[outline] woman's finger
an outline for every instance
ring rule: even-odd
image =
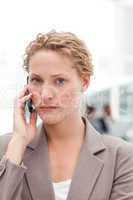
[[[32,94],[33,93],[29,93],[29,94],[25,96],[18,100],[19,103],[23,104],[28,100],[31,98]]]
[[[37,118],[37,113],[38,112],[34,111],[30,113],[30,121],[29,121],[31,126],[35,126]]]
[[[29,94],[25,96],[20,99],[16,98],[14,102],[14,108],[15,110],[18,109],[16,110],[20,109],[24,110],[25,105],[26,101],[30,99],[32,95],[32,93]]]
[[[24,89],[19,93],[18,98],[21,98],[26,95],[26,92],[28,95],[28,90],[29,86],[27,85],[25,85]]]

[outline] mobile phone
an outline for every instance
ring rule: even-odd
[[[30,99],[26,101],[26,107],[27,107],[29,112],[31,113],[35,111],[35,106],[33,104],[32,99]],[[29,77],[27,75],[27,85],[28,83]],[[29,93],[28,89],[27,92],[28,93]]]
[[[27,100],[27,106],[30,113],[34,112],[35,111],[35,107],[33,106],[32,99],[28,99],[30,100]]]

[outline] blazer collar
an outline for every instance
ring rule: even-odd
[[[27,147],[32,149],[33,150],[37,148],[39,144],[41,139],[42,139],[43,136],[45,140],[46,139],[45,136],[46,136],[46,132],[44,128],[43,123],[40,123],[37,128],[36,137],[32,140],[34,141],[31,141],[30,145],[29,143]]]
[[[80,151],[79,155],[74,172],[70,188],[67,199],[68,200],[76,199],[77,200],[86,200],[91,199],[91,194],[96,183],[104,166],[104,164],[102,160],[98,158],[95,154],[105,150],[105,146],[102,141],[100,134],[96,132],[90,124],[87,118],[82,117],[83,120],[86,126],[85,133],[85,139]],[[48,199],[46,200],[55,200],[54,191],[52,184],[52,180],[51,175],[48,155],[48,151],[46,134],[45,130],[42,124],[38,127],[37,137],[28,145],[28,149],[33,149],[27,152],[31,153],[26,155],[23,159],[24,163],[27,167],[26,177],[33,199],[35,200],[39,199],[40,200]]]

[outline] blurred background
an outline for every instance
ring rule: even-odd
[[[85,41],[92,55],[94,67],[94,75],[91,80],[91,84],[84,96],[84,101],[83,101],[85,113],[94,127],[100,132],[117,136],[129,141],[133,142],[133,24],[133,0],[78,0],[80,1],[72,0],[58,0],[54,1],[50,0],[42,0],[26,1],[28,0],[19,1],[15,0],[13,1],[4,0],[0,2],[0,24],[1,28],[0,35],[0,134],[3,134],[12,131],[13,117],[13,100],[23,86],[26,82],[25,74],[21,66],[25,47],[38,33],[44,33],[54,29],[58,31],[69,31],[76,34]]]

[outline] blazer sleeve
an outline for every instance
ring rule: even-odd
[[[127,144],[120,148],[117,154],[116,167],[115,171],[115,175],[113,184],[111,193],[110,200],[133,200],[133,145],[131,144]]]
[[[22,200],[21,196],[23,187],[23,178],[25,173],[27,169],[24,165],[23,163],[20,165],[18,165],[12,162],[8,159],[6,159],[4,155],[6,147],[8,142],[4,140],[0,137],[0,173],[0,199],[3,200]],[[2,142],[3,140],[3,144]],[[7,139],[7,136],[6,137]]]

